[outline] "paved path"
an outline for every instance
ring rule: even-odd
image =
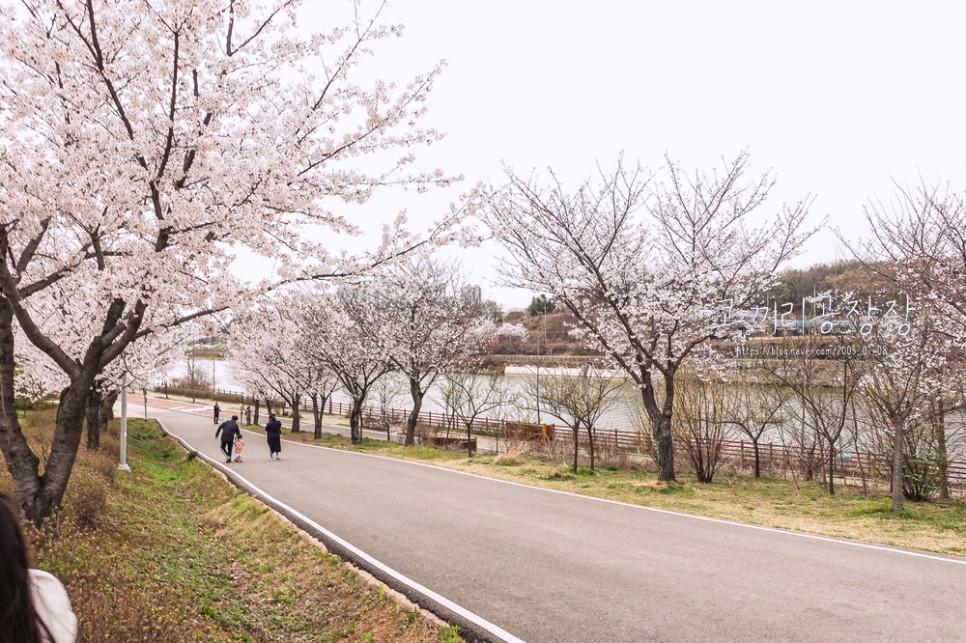
[[[212,461],[297,512],[298,521],[327,530],[322,536],[339,551],[347,551],[336,537],[358,548],[347,555],[358,560],[361,551],[428,590],[450,610],[466,610],[460,618],[485,638],[536,642],[749,641],[966,641],[966,561],[794,534],[606,502],[480,478],[428,466],[286,442],[279,462],[271,461],[261,433],[246,434],[245,463],[223,464],[210,416],[153,408],[165,427]]]

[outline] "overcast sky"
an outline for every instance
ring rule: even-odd
[[[774,169],[778,181],[769,210],[813,194],[812,222],[828,217],[829,226],[813,239],[798,267],[848,256],[828,228],[839,227],[850,239],[868,235],[861,210],[874,196],[887,202],[895,181],[904,184],[949,182],[956,191],[966,187],[966,139],[963,68],[966,57],[966,5],[955,2],[830,2],[791,3],[737,0],[552,2],[548,0],[397,0],[386,7],[385,19],[406,24],[405,38],[392,44],[385,75],[401,79],[444,58],[448,64],[429,101],[429,123],[447,133],[447,138],[421,157],[429,163],[466,176],[462,190],[478,180],[502,182],[502,162],[523,174],[551,167],[573,185],[594,173],[597,163],[611,168],[619,154],[657,169],[666,151],[685,168],[710,170],[747,149],[756,172]],[[491,247],[460,255],[485,292],[506,306],[526,306],[532,294],[498,289],[486,281],[493,273]],[[456,192],[407,203],[415,221],[434,219]]]

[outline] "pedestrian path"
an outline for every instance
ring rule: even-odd
[[[381,580],[464,627],[482,640],[527,641],[639,641],[778,640],[791,642],[913,640],[964,641],[962,597],[948,588],[966,587],[966,561],[684,515],[486,479],[426,465],[285,441],[280,462],[269,460],[267,446],[259,438],[248,441],[245,463],[224,464],[220,457],[210,415],[149,407],[169,432],[233,480],[323,539],[334,551],[375,574]]]

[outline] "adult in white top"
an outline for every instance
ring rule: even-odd
[[[45,627],[51,638],[50,643],[73,643],[77,636],[77,618],[72,610],[66,590],[61,582],[55,577],[47,572],[37,569],[29,569],[31,588],[31,594],[35,609],[39,618]]]
[[[29,567],[28,547],[20,521],[20,508],[9,494],[0,491],[0,641],[14,641],[18,643],[74,643],[77,636],[77,619],[73,612],[65,589],[58,579],[46,572]]]

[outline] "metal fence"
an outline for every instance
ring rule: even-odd
[[[770,443],[759,443],[759,459],[763,472],[782,473],[814,467],[810,473],[818,477],[827,473],[828,455],[819,446],[807,447]],[[483,417],[473,420],[472,433],[476,436],[488,436],[498,441],[529,440],[547,436],[572,454],[572,432],[566,427],[525,423]],[[890,458],[858,450],[842,449],[834,458],[835,476],[864,483],[881,483],[891,467]],[[651,459],[650,437],[645,433],[600,427],[594,431],[595,452],[604,457],[615,455],[640,459]],[[462,432],[467,429],[452,415],[437,411],[426,411],[418,414],[418,429],[421,436],[435,435],[443,431]],[[747,469],[754,465],[754,444],[745,440],[722,440],[721,457],[736,468]],[[411,411],[400,409],[381,411],[372,407],[365,407],[363,417],[367,425],[377,424],[381,427],[404,425]],[[966,488],[966,461],[952,461],[947,464],[947,480],[951,486]],[[252,397],[228,391],[217,391],[216,400],[229,403],[251,403]],[[334,401],[329,399],[328,414],[348,417],[352,404]],[[578,448],[585,450],[589,448],[588,438],[584,430],[578,437]],[[195,391],[199,397],[211,397],[212,389]],[[169,387],[169,392],[184,395],[192,392]],[[273,400],[273,408],[284,410],[284,402]],[[536,431],[525,431],[527,426],[542,427]]]
[[[803,462],[815,467],[813,472],[817,477],[827,471],[828,455],[819,445],[808,447],[770,443],[759,443],[759,459],[762,470],[778,473],[802,468]],[[891,463],[889,458],[872,453],[844,448],[835,455],[834,466],[837,477],[869,483],[883,481],[883,472],[890,471]],[[604,455],[617,453],[647,458],[651,455],[649,435],[636,431],[601,428],[594,431],[595,451]],[[513,421],[478,418],[473,422],[472,431],[474,435],[506,440],[520,437],[520,426],[549,427],[536,434],[549,435],[568,449],[572,443],[572,433],[569,428],[552,425],[527,424]],[[721,457],[741,470],[754,466],[754,443],[744,440],[722,440]],[[418,414],[418,428],[424,434],[445,431],[465,431],[465,427],[447,413],[428,411]],[[377,422],[382,426],[402,425],[407,421],[410,411],[392,408],[385,412],[367,406],[363,414],[368,422]],[[955,461],[947,463],[947,479],[950,485],[961,487],[966,486],[966,462]],[[348,417],[352,404],[329,401],[328,413]],[[587,449],[589,442],[585,430],[578,436],[578,448]]]

